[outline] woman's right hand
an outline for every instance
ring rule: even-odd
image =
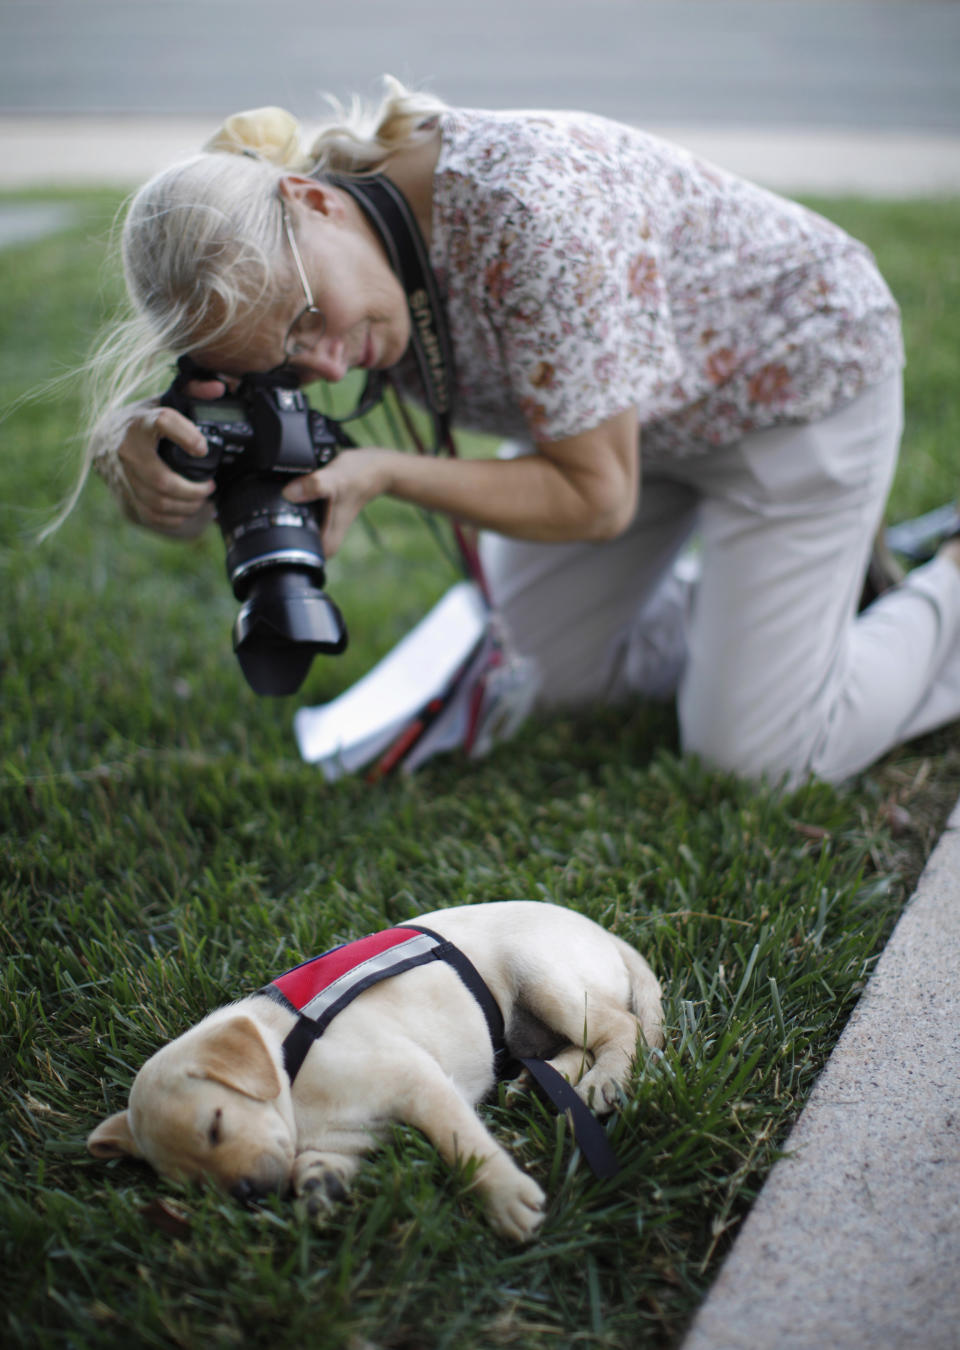
[[[158,448],[161,439],[168,438],[190,455],[201,458],[207,454],[207,443],[195,423],[170,407],[142,409],[131,418],[117,450],[124,477],[124,506],[130,519],[160,533],[179,538],[195,538],[206,528],[214,514],[210,498],[216,487],[212,479],[194,482],[178,474],[159,457]],[[196,383],[187,391],[196,398],[216,398],[224,391],[220,383]]]

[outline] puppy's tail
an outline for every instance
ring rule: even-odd
[[[664,1043],[662,1000],[660,984],[646,960],[626,941],[616,939],[629,978],[631,999],[631,1010],[639,1021],[645,1040],[649,1048],[660,1048]]]

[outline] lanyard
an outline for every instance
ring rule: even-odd
[[[404,287],[411,318],[411,346],[434,431],[434,451],[446,450],[451,456],[456,454],[451,428],[454,392],[454,370],[453,349],[445,309],[423,236],[408,202],[401,191],[386,176],[375,174],[356,178],[327,173],[325,180],[354,198],[384,246],[391,266]],[[489,604],[490,597],[475,541],[457,521],[453,523],[454,534],[467,574],[476,581]],[[375,374],[368,384],[363,402],[365,406],[380,392],[382,376]],[[401,406],[406,425],[419,449],[419,438]]]
[[[411,318],[411,344],[428,410],[434,423],[436,447],[452,448],[450,423],[453,407],[454,370],[452,345],[444,307],[425,243],[412,211],[403,194],[387,177],[376,175],[354,178],[327,174],[326,180],[350,195],[361,209],[383,244],[392,267],[404,287]]]

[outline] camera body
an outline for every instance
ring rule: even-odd
[[[179,363],[179,373],[160,401],[195,421],[207,441],[208,453],[203,459],[191,455],[166,438],[159,443],[159,454],[174,471],[193,481],[215,480],[216,489],[213,499],[226,549],[226,573],[241,607],[234,626],[232,644],[249,685],[259,694],[288,695],[300,688],[315,653],[338,654],[347,646],[347,630],[337,606],[324,590],[325,564],[321,532],[322,516],[313,505],[290,504],[282,495],[288,481],[331,462],[341,447],[351,443],[336,423],[310,408],[294,374],[282,371],[244,376],[236,392],[215,400],[194,399],[185,392],[190,381],[219,379],[184,356]]]

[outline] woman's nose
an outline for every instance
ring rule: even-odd
[[[345,344],[341,339],[322,338],[313,345],[310,350],[299,355],[290,363],[301,373],[335,383],[347,374],[349,368]]]

